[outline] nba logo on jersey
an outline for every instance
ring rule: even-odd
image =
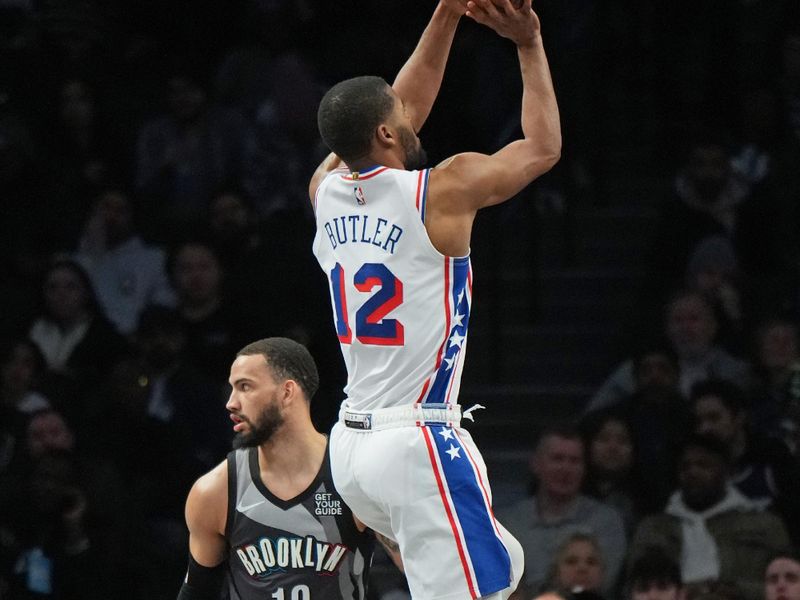
[[[357,203],[362,206],[366,204],[366,199],[363,190],[359,185],[354,188],[354,192]]]

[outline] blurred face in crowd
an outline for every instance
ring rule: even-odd
[[[796,327],[789,323],[776,322],[765,327],[760,333],[758,340],[758,352],[760,364],[769,371],[781,371],[787,368],[794,362],[798,360],[798,340]]]
[[[181,122],[191,122],[195,120],[202,114],[206,100],[206,94],[202,87],[187,77],[181,76],[176,76],[171,78],[168,84],[168,100],[170,108],[177,119]]]
[[[533,456],[532,469],[538,480],[540,493],[563,500],[568,500],[576,496],[579,492],[585,469],[583,442],[578,438],[566,438],[552,433],[542,440]]]
[[[671,357],[660,352],[655,351],[642,356],[637,365],[636,370],[637,388],[641,390],[650,392],[659,390],[670,391],[677,390],[679,381],[679,371],[678,366]]]
[[[636,582],[631,591],[631,600],[682,600],[685,596],[681,587],[670,581],[653,581],[649,582]]]
[[[678,481],[684,503],[693,510],[702,511],[712,506],[721,500],[724,496],[727,479],[727,468],[723,458],[706,449],[690,446],[683,451],[679,464],[678,475]]]
[[[800,600],[800,563],[793,559],[788,557],[783,557],[773,560],[767,567],[765,578],[765,600]]]
[[[257,446],[266,443],[283,425],[284,420],[281,410],[280,400],[284,382],[277,380],[263,355],[238,356],[232,364],[229,380],[232,390],[226,406],[231,416],[236,434],[233,443],[236,448]]]
[[[174,277],[176,290],[184,303],[191,305],[201,305],[217,299],[219,295],[222,275],[220,263],[210,248],[200,244],[187,244],[179,250],[174,263]]]
[[[233,193],[224,193],[213,199],[210,209],[210,221],[211,229],[216,238],[225,240],[238,237],[241,232],[249,228],[249,212],[245,204],[239,196]]]
[[[20,342],[15,344],[2,366],[2,388],[13,395],[27,391],[34,382],[35,378],[42,366],[40,360],[31,344],[26,342]]]
[[[688,295],[675,299],[668,309],[666,327],[668,336],[680,358],[696,358],[705,354],[712,345],[717,329],[716,319],[711,308],[705,300],[699,295]]]
[[[132,209],[129,199],[122,192],[116,191],[108,191],[97,201],[96,210],[98,215],[102,221],[105,231],[106,237],[106,241],[112,245],[124,241],[130,237],[133,227],[133,218]]]
[[[612,474],[626,474],[631,467],[633,459],[633,445],[630,431],[625,423],[617,419],[609,419],[603,425],[590,443],[589,452],[589,458],[591,465],[601,473]]]
[[[34,457],[38,457],[50,451],[71,451],[74,447],[74,435],[61,415],[53,410],[34,415],[31,419],[27,429],[27,441],[30,454]]]
[[[568,543],[566,547],[557,557],[556,574],[556,585],[562,590],[597,590],[601,588],[604,575],[603,562],[600,550],[595,543],[587,539],[577,539]]]
[[[47,274],[44,284],[44,296],[45,304],[48,314],[55,320],[66,324],[70,324],[87,315],[89,310],[88,306],[89,294],[81,277],[72,268],[65,266],[60,266],[53,269]]]
[[[732,412],[719,397],[712,395],[697,397],[693,406],[696,430],[698,433],[710,435],[728,444],[732,442],[734,438],[744,425],[744,415]]]

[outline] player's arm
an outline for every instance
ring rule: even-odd
[[[220,597],[225,571],[226,545],[224,535],[227,513],[227,461],[225,461],[197,480],[190,491],[186,502],[185,513],[186,522],[189,530],[189,563],[186,576],[176,600],[216,600]]]
[[[523,85],[521,120],[523,138],[510,143],[492,155],[465,153],[449,158],[432,171],[429,191],[430,197],[440,203],[453,203],[453,212],[472,211],[504,201],[518,193],[532,181],[550,169],[559,160],[561,149],[561,134],[558,108],[541,36],[539,19],[531,7],[531,0],[524,0],[520,9],[515,9],[509,0],[469,0],[467,16],[494,29],[498,33],[516,43]]]
[[[403,101],[414,128],[418,132],[428,117],[439,91],[453,39],[461,16],[466,13],[466,0],[440,0],[414,51],[400,70],[391,87]]]
[[[308,193],[313,206],[315,202],[316,192],[321,182],[329,173],[343,164],[340,158],[335,153],[330,153],[317,168],[312,176],[309,185]]]
[[[375,536],[395,565],[401,572],[405,573],[399,546],[397,542],[375,531]]]

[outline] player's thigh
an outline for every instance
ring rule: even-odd
[[[507,546],[504,531],[494,519],[491,509],[491,494],[483,461],[468,434],[462,429],[433,425],[419,429],[413,439],[406,439],[405,448],[406,471],[413,465],[406,481],[395,480],[397,502],[391,505],[391,520],[401,551],[412,597],[430,599],[463,599],[481,597],[512,586],[512,554]]]
[[[335,487],[355,516],[370,528],[394,540],[387,506],[380,499],[378,487],[379,482],[372,481],[375,477],[371,461],[380,462],[382,443],[372,433],[352,430],[337,422],[331,431],[330,444],[331,472]],[[363,459],[370,456],[370,460]]]

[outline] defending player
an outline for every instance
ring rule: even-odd
[[[309,190],[316,215],[315,253],[330,281],[335,324],[348,372],[347,397],[331,435],[332,472],[337,488],[361,521],[398,542],[413,598],[421,600],[508,597],[522,573],[522,549],[493,517],[485,465],[468,432],[459,427],[461,415],[457,400],[472,298],[469,253],[472,224],[478,209],[508,200],[558,161],[561,144],[558,110],[540,34],[540,23],[528,0],[518,10],[507,0],[441,1],[416,48],[391,87],[379,77],[358,77],[331,87],[319,106],[318,119],[321,136],[333,153],[314,173]],[[435,168],[420,170],[426,157],[416,134],[426,119],[438,92],[456,26],[462,13],[516,43],[523,83],[521,128],[524,136],[491,155],[468,153],[455,155]]]
[[[310,418],[310,400],[320,383],[313,358],[303,346],[286,338],[269,338],[252,343],[239,351],[232,365],[229,379],[232,390],[227,406],[236,431],[235,448],[222,463],[198,480],[190,491],[186,505],[186,519],[190,534],[189,568],[177,600],[218,599],[227,571],[231,600],[273,599],[278,600],[365,600],[365,587],[375,537],[354,517],[332,485],[326,437],[315,430]]]

